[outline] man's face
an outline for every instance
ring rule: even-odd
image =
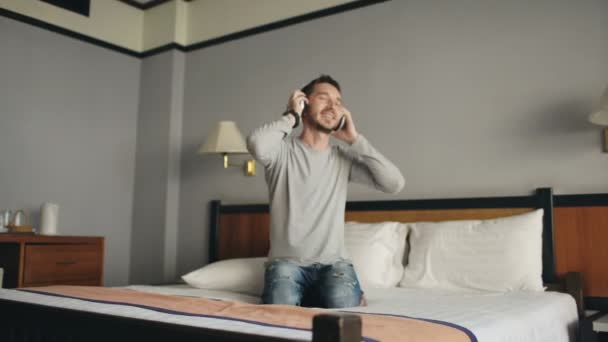
[[[316,84],[308,99],[309,101],[307,109],[307,115],[310,121],[308,123],[312,126],[327,133],[331,132],[334,127],[336,127],[343,114],[343,111],[341,95],[337,88],[328,83]]]

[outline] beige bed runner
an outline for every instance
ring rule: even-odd
[[[317,314],[329,312],[322,309],[313,309],[282,305],[258,305],[227,301],[157,294],[126,289],[82,286],[50,286],[22,289],[24,291],[73,298],[97,302],[143,307],[147,309],[178,315],[195,315],[241,321],[256,324],[310,330],[312,326],[312,318]],[[434,321],[391,315],[354,313],[361,316],[363,325],[362,330],[365,341],[412,341],[477,342],[475,337],[468,329],[446,322]]]

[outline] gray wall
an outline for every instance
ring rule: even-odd
[[[136,129],[140,67],[140,60],[5,18],[0,16],[0,192],[0,209],[27,209],[34,225],[38,225],[40,204],[46,200],[60,204],[59,234],[105,236],[105,284],[110,285],[126,284],[128,280],[130,249]]]
[[[183,52],[171,51],[142,60],[140,88],[136,164],[133,206],[133,228],[131,248],[130,283],[161,283],[175,278],[176,244],[178,225],[177,221],[179,200],[179,163],[181,144],[181,122],[183,98],[183,85],[185,58]]]
[[[262,169],[255,178],[246,178],[236,169],[222,170],[220,156],[197,156],[195,150],[219,119],[234,119],[245,132],[280,115],[291,92],[321,73],[330,73],[342,83],[344,100],[353,113],[357,127],[381,151],[396,163],[406,176],[407,184],[403,193],[391,197],[353,184],[349,199],[422,198],[527,194],[537,187],[552,186],[557,194],[608,192],[608,155],[601,153],[599,128],[586,123],[586,117],[608,81],[608,2],[601,0],[471,1],[413,1],[395,0],[192,52],[187,55],[184,116],[178,269],[183,274],[207,261],[208,202],[212,199],[241,203],[267,201]]]

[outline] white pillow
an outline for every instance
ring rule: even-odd
[[[361,284],[363,288],[384,288],[395,287],[403,276],[403,260],[406,246],[407,226],[399,222],[364,223],[352,222],[345,222],[345,247],[354,266]]]
[[[361,284],[365,288],[375,287],[386,288],[396,286],[403,274],[403,262],[407,231],[407,226],[398,222],[367,223],[347,222],[345,226],[345,247],[354,266]],[[264,264],[267,260],[266,256],[257,258],[246,258],[228,259],[212,263],[185,275],[181,278],[191,286],[204,289],[223,290],[261,296],[264,284]]]
[[[504,292],[521,290],[530,291],[543,291],[542,274],[542,228],[543,210],[539,209],[529,213],[497,219],[483,220],[431,222],[414,223],[410,225],[409,248],[410,248],[409,261],[405,269],[404,275],[399,285],[403,287],[432,288],[459,291],[481,291]]]
[[[228,259],[212,263],[182,276],[182,279],[191,286],[204,289],[223,290],[260,296],[262,294],[264,282],[264,264],[267,259],[266,257],[260,257],[258,258],[248,258]]]

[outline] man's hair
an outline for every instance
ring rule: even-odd
[[[341,89],[339,83],[334,79],[330,76],[325,74],[322,74],[317,78],[311,81],[300,90],[305,93],[307,97],[312,93],[316,84],[325,83],[327,83],[333,85],[337,90],[341,92]]]

